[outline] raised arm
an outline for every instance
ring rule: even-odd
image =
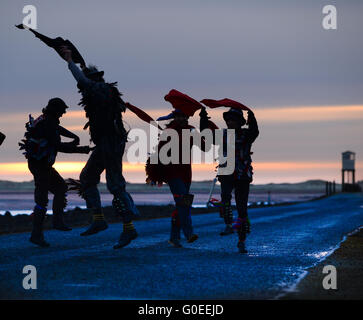
[[[68,67],[76,81],[83,86],[91,86],[93,81],[86,77],[83,72],[72,60],[68,62]]]
[[[213,122],[209,120],[210,118],[208,115],[208,114],[205,107],[203,107],[200,112],[199,114],[200,118],[200,129],[201,133],[204,129],[208,129],[212,130],[213,135],[213,139],[212,144],[215,144],[215,132],[214,130],[219,128],[213,123]],[[211,145],[207,145],[205,142],[205,140],[203,137],[202,142],[202,151],[209,151],[211,147]]]
[[[68,62],[68,67],[76,81],[83,86],[87,86],[92,85],[93,81],[86,77],[81,69],[73,62],[72,57],[72,51],[70,50],[66,47],[62,47],[61,51],[65,60]]]
[[[257,121],[254,114],[250,109],[248,112],[248,138],[250,141],[250,143],[253,143],[255,141],[259,134],[259,131]]]

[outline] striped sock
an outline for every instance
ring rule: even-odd
[[[132,221],[131,222],[125,223],[123,225],[123,231],[125,232],[129,232],[135,230],[135,228]]]

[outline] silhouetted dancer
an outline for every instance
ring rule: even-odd
[[[137,233],[132,221],[134,215],[138,213],[131,196],[126,190],[126,182],[122,173],[122,159],[127,139],[127,133],[123,125],[121,112],[125,112],[126,107],[116,86],[117,83],[106,83],[103,78],[104,72],[98,71],[96,67],[92,66],[83,69],[83,72],[75,65],[72,59],[72,52],[67,48],[63,48],[63,57],[68,63],[69,68],[77,82],[80,91],[82,95],[80,105],[84,107],[88,121],[85,127],[89,127],[90,136],[95,145],[95,147],[80,175],[81,193],[86,201],[87,207],[91,209],[93,214],[93,222],[85,232],[81,233],[82,237],[92,235],[104,230],[108,227],[103,215],[100,196],[97,186],[100,181],[100,175],[106,169],[106,176],[107,188],[114,197],[112,203],[114,210],[121,215],[123,224],[123,231],[120,236],[119,240],[114,247],[115,249],[124,247],[137,237]]]
[[[259,135],[258,125],[253,112],[241,103],[229,99],[217,100],[206,99],[201,101],[204,104],[213,108],[222,106],[231,107],[229,111],[223,113],[223,117],[226,123],[228,129],[235,129],[235,169],[232,175],[219,175],[218,178],[221,184],[221,216],[224,220],[226,227],[220,234],[221,236],[232,234],[234,229],[237,231],[239,239],[237,247],[240,253],[247,253],[245,244],[246,236],[250,231],[250,223],[247,211],[249,189],[253,174],[252,168],[251,149],[252,144]],[[209,117],[204,107],[200,113],[200,130],[203,130],[210,127],[208,125]],[[233,219],[231,201],[233,188],[235,193],[235,199],[238,213],[238,217],[232,227]],[[227,140],[227,132],[224,128],[223,139],[223,152],[226,156]],[[248,128],[242,128],[246,123],[242,110],[247,110],[248,114]]]
[[[42,247],[48,247],[50,244],[45,241],[43,233],[43,224],[47,210],[48,198],[48,191],[54,194],[53,203],[53,227],[58,230],[65,231],[69,231],[72,229],[64,224],[64,209],[67,203],[66,197],[67,187],[66,183],[60,175],[53,167],[58,152],[71,153],[89,153],[90,149],[88,146],[79,146],[79,137],[61,126],[60,125],[60,119],[66,112],[67,107],[63,100],[59,98],[54,98],[49,100],[48,104],[42,111],[42,115],[34,120],[29,114],[29,122],[26,123],[26,130],[25,137],[19,145],[21,150],[23,150],[28,162],[28,167],[34,178],[35,187],[34,194],[35,204],[33,215],[33,226],[30,241]],[[61,136],[73,139],[73,142],[61,142]]]
[[[170,238],[169,243],[173,246],[178,248],[182,247],[180,240],[180,231],[182,230],[188,243],[192,243],[199,238],[193,231],[191,215],[191,208],[194,196],[189,193],[192,177],[191,157],[188,163],[182,163],[183,144],[182,135],[183,129],[192,131],[194,127],[188,124],[189,117],[193,116],[196,110],[200,109],[202,106],[199,102],[184,94],[178,91],[173,89],[166,95],[164,99],[172,104],[174,111],[166,116],[158,118],[157,121],[164,120],[173,120],[167,124],[165,129],[174,129],[178,135],[178,146],[173,145],[170,147],[179,147],[179,156],[178,163],[163,164],[159,157],[157,163],[153,163],[149,157],[146,166],[147,183],[152,185],[157,184],[167,183],[174,198],[176,208],[172,213]],[[160,155],[160,149],[169,141],[160,141],[158,145],[158,158]],[[189,147],[193,147],[192,138]],[[155,157],[154,153],[151,157]]]

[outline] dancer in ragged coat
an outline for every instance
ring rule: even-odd
[[[127,133],[123,125],[122,114],[126,109],[126,104],[122,99],[115,83],[106,83],[103,77],[104,72],[99,70],[94,66],[84,67],[81,71],[72,59],[72,51],[66,47],[62,47],[61,54],[68,63],[68,67],[76,81],[82,97],[80,104],[84,108],[88,122],[85,127],[89,127],[90,135],[95,147],[80,175],[81,191],[88,208],[92,210],[93,222],[80,236],[87,236],[95,234],[108,228],[102,209],[100,195],[97,185],[100,181],[101,174],[105,169],[106,175],[107,188],[113,196],[112,205],[115,211],[121,216],[123,224],[123,230],[118,241],[114,246],[115,249],[121,248],[127,245],[133,240],[137,238],[137,233],[132,220],[138,212],[131,196],[126,190],[126,183],[122,171],[122,160],[127,140]]]
[[[223,117],[226,123],[228,129],[235,129],[235,169],[232,175],[221,175],[217,177],[221,184],[221,215],[224,219],[225,224],[225,228],[220,234],[221,236],[232,234],[234,229],[237,231],[239,240],[237,246],[240,253],[247,253],[245,244],[246,236],[250,231],[250,222],[248,217],[247,208],[250,184],[252,182],[253,172],[251,154],[251,148],[252,144],[259,135],[258,125],[253,112],[249,108],[238,102],[230,99],[217,100],[203,99],[202,103],[212,108],[219,107],[231,107],[228,111],[223,113]],[[200,131],[208,127],[209,117],[204,108],[200,114]],[[238,213],[238,217],[233,225],[233,218],[231,202],[233,188],[235,192],[235,199]],[[226,129],[224,129],[223,140],[223,146],[226,147],[227,139]],[[248,121],[245,120],[242,109],[248,112]],[[247,123],[248,127],[242,127]]]

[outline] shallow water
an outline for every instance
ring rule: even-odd
[[[33,193],[0,193],[0,214],[4,214],[6,211],[10,211],[12,215],[23,214],[30,214],[34,205]],[[174,203],[171,193],[131,193],[136,205],[166,205]],[[281,194],[272,194],[270,200],[275,203],[297,201],[307,201],[323,194],[299,194],[281,193]],[[67,209],[69,210],[76,207],[85,208],[85,202],[76,194],[72,193],[68,195],[68,202]],[[195,193],[193,205],[195,207],[204,207],[210,194],[204,193]],[[249,203],[258,202],[265,202],[269,200],[267,194],[255,194],[251,193],[249,199]],[[113,195],[106,193],[102,193],[101,196],[103,206],[111,206]],[[50,195],[48,208],[51,209],[52,195]],[[213,194],[212,198],[220,199],[220,194]],[[48,210],[48,214],[52,214],[52,210]],[[234,198],[231,203],[234,204]]]

